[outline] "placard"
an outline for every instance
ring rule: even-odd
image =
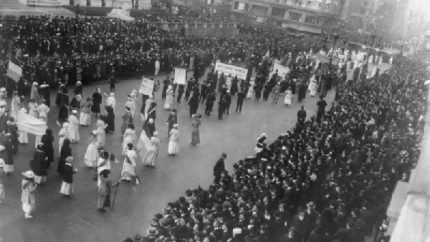
[[[174,83],[177,84],[181,84],[185,85],[186,81],[186,69],[181,68],[177,68],[175,67],[174,79]]]
[[[248,70],[244,68],[239,67],[232,65],[225,64],[220,62],[217,62],[215,67],[215,71],[218,71],[218,74],[224,73],[225,76],[231,75],[233,78],[237,76],[238,79],[246,80]]]
[[[149,96],[153,94],[154,84],[154,80],[149,79],[145,77],[143,77],[142,80],[139,90],[139,94],[140,93],[144,95],[148,95]]]
[[[280,64],[282,63],[278,60],[275,60],[273,66],[272,70],[270,74],[270,77],[271,79],[272,75],[276,73],[277,70],[278,72],[278,76],[282,78],[283,78],[290,72],[290,68],[286,66]]]

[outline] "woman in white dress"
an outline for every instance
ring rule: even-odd
[[[310,80],[309,87],[308,85],[308,89],[310,92],[310,96],[313,97],[317,94],[318,87],[318,83],[315,77],[315,75],[313,75]]]
[[[29,107],[29,115],[33,116],[34,117],[38,118],[37,109],[37,104],[34,100],[30,100],[28,105]]]
[[[128,147],[127,149],[128,144],[134,144],[136,137],[136,132],[133,124],[129,124],[127,129],[125,130],[124,134],[124,138],[122,146],[123,155],[127,151]]]
[[[66,122],[64,123],[63,124],[61,130],[60,129],[58,136],[59,134],[59,145],[58,147],[59,153],[61,156],[61,150],[65,139],[69,137],[69,124],[70,123]]]
[[[103,171],[106,170],[110,171],[111,169],[111,163],[109,157],[109,153],[106,151],[102,151],[100,155],[100,157],[97,162],[97,169],[96,167],[97,175],[97,186],[100,186],[101,182],[99,174]]]
[[[291,105],[292,101],[292,92],[290,88],[288,88],[285,95],[284,102],[285,105]]]
[[[255,82],[251,80],[250,82],[250,86],[248,87],[248,91],[246,97],[246,99],[251,99],[254,95],[254,88]]]
[[[82,126],[89,126],[91,123],[91,111],[92,101],[90,97],[87,97],[81,104],[81,109],[79,123]]]
[[[86,152],[84,156],[84,162],[86,166],[90,168],[94,168],[97,167],[97,162],[99,157],[97,147],[97,140],[96,135],[97,137],[97,131],[93,130],[95,131],[92,131],[90,136],[89,139],[89,144],[87,148]]]
[[[104,148],[106,141],[106,131],[105,133],[106,124],[103,120],[99,119],[96,123],[97,130],[96,128],[97,133],[97,137],[96,135],[97,141],[97,148],[100,150],[104,149]]]
[[[166,97],[164,107],[167,111],[168,110],[173,109],[174,101],[174,93],[173,86],[171,85],[169,85],[167,90],[166,93]]]
[[[28,133],[24,131],[20,130],[19,131],[19,135],[18,140],[20,144],[28,144]],[[26,115],[27,111],[27,110],[23,107],[22,107],[19,112],[25,113]],[[16,122],[19,123],[19,116],[21,115],[18,115]]]
[[[17,91],[14,91],[13,96],[11,102],[11,111],[10,115],[16,120],[17,120],[19,109],[20,111],[20,104],[21,102]]]
[[[178,153],[179,149],[179,137],[178,124],[174,124],[172,129],[169,134],[170,135],[169,139],[168,148],[168,154],[171,155],[175,155]]]
[[[157,158],[159,152],[160,140],[158,137],[158,133],[156,130],[153,135],[155,136],[151,137],[151,144],[149,148],[148,147],[148,151],[143,160],[143,164],[146,166],[154,168],[155,166],[155,161]]]
[[[77,110],[73,110],[71,115],[70,115],[68,119],[69,125],[69,138],[72,143],[75,143],[79,141],[80,140],[79,129],[79,121],[77,115],[78,115],[78,111]]]
[[[130,181],[136,176],[135,169],[136,164],[135,160],[137,156],[137,155],[133,148],[133,144],[129,143],[127,146],[127,150],[124,154],[124,158],[123,165],[121,173],[121,180]]]

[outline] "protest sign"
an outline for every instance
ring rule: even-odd
[[[184,84],[185,86],[186,80],[186,69],[180,68],[175,68],[174,79],[174,83],[177,84]]]
[[[142,80],[139,90],[139,93],[146,95],[152,95],[154,87],[154,80],[149,79],[145,77],[143,77]]]
[[[231,75],[233,78],[237,76],[238,79],[246,80],[246,78],[248,70],[244,68],[239,67],[232,65],[225,64],[220,62],[217,62],[215,67],[215,71],[218,71],[218,74],[224,73],[225,76]]]

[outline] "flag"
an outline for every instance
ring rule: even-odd
[[[18,82],[20,79],[22,75],[22,69],[21,67],[10,60],[8,66],[7,72],[7,76],[14,80],[16,82]]]

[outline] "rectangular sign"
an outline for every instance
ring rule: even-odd
[[[20,79],[22,75],[22,68],[11,61],[9,61],[7,72],[7,76],[14,80],[16,82],[18,82]]]
[[[145,77],[143,77],[139,90],[139,93],[150,96],[151,95],[153,94],[154,85],[154,81]]]
[[[177,68],[175,67],[174,79],[174,83],[177,84],[184,84],[185,86],[186,80],[186,69],[181,68]]]
[[[226,64],[219,62],[217,62],[215,67],[215,71],[218,71],[218,74],[224,73],[225,76],[231,75],[233,78],[237,76],[238,79],[246,80],[248,70],[247,69],[231,65]]]

